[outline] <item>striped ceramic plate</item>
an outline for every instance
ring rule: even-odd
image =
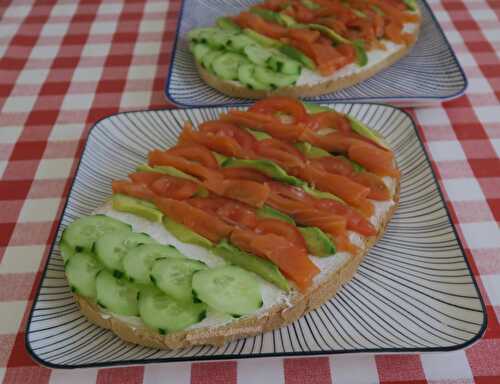
[[[467,81],[464,73],[430,8],[424,0],[417,0],[423,13],[423,23],[418,41],[409,55],[375,76],[354,86],[332,93],[309,99],[322,102],[345,101],[368,101],[387,102],[399,105],[412,106],[441,102],[455,98],[463,94],[467,85]],[[213,25],[217,17],[236,14],[243,9],[247,8],[258,0],[235,0],[230,2],[223,0],[185,0],[182,6],[173,57],[165,85],[165,94],[167,98],[178,105],[187,107],[232,105],[240,104],[245,100],[226,96],[205,84],[200,78],[195,68],[193,56],[189,51],[186,36],[187,32],[193,28]]]
[[[395,152],[397,161],[402,172],[400,206],[388,227],[385,235],[368,254],[354,278],[333,299],[294,323],[271,332],[229,343],[221,347],[202,346],[173,351],[163,351],[125,343],[113,334],[90,323],[81,315],[65,279],[63,263],[57,246],[52,248],[27,327],[26,344],[33,357],[44,365],[59,367],[78,367],[188,360],[319,354],[329,353],[439,351],[461,348],[478,339],[485,327],[484,307],[435,178],[411,118],[403,112],[390,106],[366,104],[333,104],[339,111],[351,113],[384,135]],[[149,150],[175,145],[183,121],[188,119],[196,123],[215,117],[227,108],[202,108],[197,109],[133,112],[114,115],[98,122],[90,134],[63,214],[57,238],[61,236],[61,229],[78,217],[90,213],[111,195],[111,180],[126,177],[137,164],[144,161]]]

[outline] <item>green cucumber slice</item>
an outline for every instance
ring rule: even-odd
[[[85,297],[95,299],[97,294],[96,287],[96,276],[102,269],[102,267],[96,259],[91,254],[85,253],[76,253],[66,262],[65,269],[66,275],[70,286],[73,291]]]
[[[95,242],[95,251],[97,258],[105,267],[111,271],[119,278],[124,272],[123,263],[123,259],[129,249],[136,247],[142,244],[151,244],[157,242],[148,235],[140,233],[121,232],[103,235]]]
[[[257,90],[271,90],[270,86],[259,81],[255,79],[254,75],[255,69],[255,65],[251,64],[241,64],[238,69],[238,80],[250,89]]]
[[[91,252],[95,241],[104,234],[122,231],[131,231],[131,227],[130,225],[104,215],[96,215],[92,216],[81,217],[70,224],[64,231],[61,242],[63,242],[76,251],[80,251]]]
[[[245,48],[245,47],[253,45],[255,45],[255,41],[253,40],[245,34],[237,34],[232,36],[231,36],[226,43],[226,44],[225,48],[230,51],[241,53],[243,53]]]
[[[211,64],[214,72],[217,76],[225,80],[238,80],[238,69],[240,65],[247,62],[246,58],[241,55],[234,53],[224,53],[213,60]]]
[[[137,301],[139,290],[137,286],[129,282],[123,278],[116,278],[110,272],[103,270],[98,273],[96,280],[97,298],[98,304],[112,312],[120,315],[135,316],[139,314],[138,305]]]
[[[291,75],[300,75],[302,67],[302,64],[283,55],[275,54],[268,59],[267,64],[273,71]]]
[[[210,36],[221,31],[217,28],[213,27],[208,27],[206,28],[197,28],[192,30],[188,32],[187,36],[190,42],[197,43],[208,44],[208,40]]]
[[[201,63],[204,68],[213,73],[212,64],[215,59],[223,54],[222,51],[219,51],[213,50],[209,52],[202,58],[202,59]]]
[[[273,54],[273,52],[268,49],[255,45],[249,45],[244,48],[244,53],[249,60],[253,63],[257,65],[265,65],[266,63]]]
[[[194,273],[192,283],[194,292],[200,300],[216,310],[238,316],[250,314],[262,307],[263,303],[258,281],[253,274],[235,266],[223,266],[204,270]]]
[[[156,330],[162,334],[182,330],[203,320],[206,316],[206,305],[202,303],[180,303],[174,300],[157,289],[148,288],[141,291],[139,301],[139,310],[140,316],[146,325]]]
[[[64,263],[66,263],[75,253],[74,249],[73,249],[65,243],[63,242],[61,242],[59,243],[60,253]]]
[[[202,58],[209,52],[211,51],[211,49],[208,45],[200,43],[193,43],[190,45],[190,49],[194,56],[197,62],[201,62]]]
[[[223,49],[227,47],[228,42],[234,34],[235,33],[225,30],[217,29],[217,31],[207,36],[207,42],[210,47],[216,49]]]
[[[123,267],[125,274],[130,281],[145,284],[151,284],[150,276],[151,270],[155,261],[159,259],[168,258],[184,258],[185,256],[181,253],[172,245],[152,244],[143,244],[129,250],[123,258]]]
[[[275,89],[294,85],[299,77],[298,75],[290,75],[274,72],[266,68],[262,67],[255,67],[255,78],[259,81],[265,84],[268,84],[271,88]]]
[[[167,258],[158,260],[154,263],[150,274],[151,280],[159,289],[171,297],[179,301],[186,302],[193,302],[192,285],[192,278],[194,273],[207,268],[205,264],[199,261],[189,259],[171,258]]]

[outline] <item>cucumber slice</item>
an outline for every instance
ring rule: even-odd
[[[198,323],[206,317],[206,305],[202,303],[179,303],[158,290],[149,288],[141,291],[139,301],[139,309],[140,315],[145,324],[163,334],[176,331],[182,330],[193,324]]]
[[[65,243],[63,242],[61,242],[59,243],[60,253],[64,263],[66,263],[75,253],[75,251],[69,246]]]
[[[270,58],[274,53],[268,49],[255,45],[249,45],[244,48],[244,53],[249,60],[253,63],[257,65],[265,65]]]
[[[65,266],[65,270],[68,281],[72,291],[89,298],[96,298],[97,293],[96,288],[96,276],[102,269],[102,267],[96,259],[91,254],[85,253],[75,253],[67,262]]]
[[[77,219],[64,230],[61,241],[63,242],[76,251],[82,251],[91,252],[95,241],[104,234],[122,231],[131,231],[131,227],[130,225],[104,215],[96,215],[92,216],[88,216]]]
[[[253,45],[255,45],[255,41],[246,35],[244,34],[238,34],[232,36],[227,40],[225,48],[230,51],[241,53],[243,53],[245,48],[245,47]]]
[[[202,58],[201,63],[204,68],[211,72],[213,72],[212,66],[212,62],[218,57],[223,54],[222,51],[219,51],[213,50],[209,52]]]
[[[184,258],[185,256],[181,253],[172,245],[150,244],[143,244],[129,250],[123,258],[123,266],[125,274],[128,278],[131,281],[143,284],[151,284],[150,276],[151,270],[155,261],[159,259],[168,258]]]
[[[146,244],[157,243],[148,235],[140,233],[121,232],[119,233],[113,233],[104,235],[97,240],[95,244],[95,250],[98,260],[118,277],[122,275],[124,271],[123,264],[123,259],[129,249],[136,247],[142,244]]]
[[[238,69],[238,80],[250,89],[259,90],[271,90],[270,86],[259,81],[255,79],[254,75],[255,69],[255,65],[251,64],[241,64]]]
[[[228,32],[230,31],[218,29],[217,31],[207,36],[207,44],[212,48],[217,49],[221,49],[225,48],[228,43],[228,42],[234,34],[233,32]]]
[[[97,303],[106,309],[117,314],[131,316],[135,316],[139,314],[137,301],[139,290],[137,286],[124,279],[115,278],[110,272],[103,270],[98,273],[96,280],[97,298]]]
[[[297,61],[288,58],[284,56],[275,54],[268,59],[267,64],[273,71],[291,75],[300,75],[302,67],[301,63]]]
[[[197,43],[208,44],[208,40],[211,36],[219,31],[221,31],[217,28],[213,27],[209,27],[207,28],[197,28],[192,30],[188,32],[187,36],[190,41],[194,43]]]
[[[270,85],[274,89],[289,86],[291,86],[295,84],[299,76],[297,75],[290,75],[274,72],[266,68],[262,67],[256,67],[255,72],[255,78],[262,83]]]
[[[199,261],[187,259],[174,258],[170,259],[168,258],[155,261],[151,271],[151,281],[162,291],[171,297],[179,301],[188,302],[193,302],[192,283],[192,278],[194,273],[207,268],[205,264]]]
[[[238,69],[241,64],[247,62],[246,58],[241,55],[234,53],[224,53],[213,60],[212,64],[212,68],[215,74],[219,77],[225,80],[238,80]]]
[[[263,303],[258,281],[253,274],[235,266],[224,266],[200,271],[194,274],[192,283],[193,290],[199,299],[218,311],[238,316],[246,315],[254,312],[262,307]]]
[[[196,61],[201,62],[202,58],[209,52],[211,51],[211,49],[208,45],[200,43],[193,43],[190,45],[190,49],[194,56],[196,60]]]

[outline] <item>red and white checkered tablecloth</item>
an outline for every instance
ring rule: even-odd
[[[469,87],[465,96],[440,106],[418,109],[414,113],[474,272],[487,305],[489,324],[484,338],[467,350],[445,353],[414,355],[357,355],[287,359],[281,358],[202,363],[181,363],[105,369],[53,370],[38,366],[26,353],[23,339],[27,316],[71,182],[87,131],[100,118],[119,111],[166,107],[163,91],[181,0],[58,0],[0,0],[0,379],[7,383],[194,383],[318,383],[463,383],[500,384],[500,159],[500,0],[431,0],[431,5],[469,78]]]

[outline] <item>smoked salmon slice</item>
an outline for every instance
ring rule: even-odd
[[[184,225],[200,235],[215,243],[216,243],[229,236],[232,230],[232,227],[213,215],[210,214],[185,202],[167,198],[155,197],[153,201],[164,214],[176,222]]]
[[[387,200],[391,198],[390,192],[381,178],[374,174],[362,171],[360,172],[355,171],[353,164],[348,159],[338,156],[327,156],[310,160],[312,164],[321,168],[327,172],[340,175],[345,176],[357,183],[369,188],[370,191],[366,198],[377,200]]]
[[[155,196],[153,192],[149,188],[146,184],[137,184],[127,180],[116,180],[112,182],[112,190],[114,194],[122,194],[126,195],[140,199],[151,201],[153,200]]]
[[[390,152],[380,149],[375,146],[362,143],[358,143],[349,147],[348,155],[350,159],[357,162],[370,171],[380,176],[389,176],[398,178],[400,176],[400,172],[395,168],[394,161],[394,155]]]
[[[308,165],[302,169],[295,169],[294,176],[300,177],[320,190],[332,193],[348,203],[355,204],[363,200],[368,196],[370,189],[349,179],[345,176],[329,173],[313,165]]]
[[[272,160],[284,168],[289,169],[297,167],[299,168],[303,168],[305,164],[305,159],[301,152],[291,144],[274,139],[266,139],[259,141],[256,145],[256,150],[257,156]]]
[[[185,126],[179,138],[179,142],[181,145],[190,144],[198,144],[208,148],[211,150],[226,156],[233,157],[241,157],[245,156],[245,152],[238,142],[232,137],[221,132],[221,134],[210,132],[193,131],[190,124]]]
[[[213,169],[204,166],[196,162],[191,161],[179,156],[159,150],[152,150],[148,156],[148,163],[152,166],[160,165],[167,166],[171,166],[179,170],[197,178],[209,188],[209,186],[217,186],[224,179],[221,173]]]
[[[232,110],[225,114],[221,114],[220,118],[221,120],[235,124],[239,126],[266,132],[275,138],[287,141],[297,141],[300,137],[305,128],[305,125],[299,124],[284,124],[278,119],[266,114],[254,112],[234,110]]]
[[[178,145],[169,149],[165,151],[165,153],[176,156],[184,158],[184,159],[196,162],[206,167],[214,169],[218,169],[218,164],[216,159],[214,155],[206,148],[202,145],[193,143],[189,144],[183,145]]]
[[[192,181],[159,173],[151,172],[136,172],[129,175],[129,177],[134,183],[147,185],[150,190],[155,194],[164,197],[180,200],[186,199],[196,194],[199,189],[198,184]]]
[[[220,195],[240,201],[255,207],[262,207],[267,200],[270,192],[269,186],[265,183],[261,183],[249,180],[241,180],[229,179],[227,180],[223,180],[219,186],[215,188]]]
[[[247,152],[251,152],[257,142],[256,138],[250,133],[245,130],[240,128],[236,125],[218,120],[211,121],[207,121],[199,125],[199,132],[211,133],[230,137],[237,141],[240,146],[243,150]]]
[[[228,167],[230,168],[222,168],[221,171],[225,179],[235,179],[256,181],[257,182],[262,183],[271,181],[272,179],[265,175],[259,172],[249,168]]]
[[[232,233],[230,239],[233,244],[244,250],[268,259],[277,265],[280,270],[289,278],[294,281],[301,291],[305,291],[312,283],[313,278],[320,272],[319,268],[308,258],[307,252],[297,246],[288,240],[278,235],[270,233],[268,234],[260,234],[247,230],[235,229]]]

